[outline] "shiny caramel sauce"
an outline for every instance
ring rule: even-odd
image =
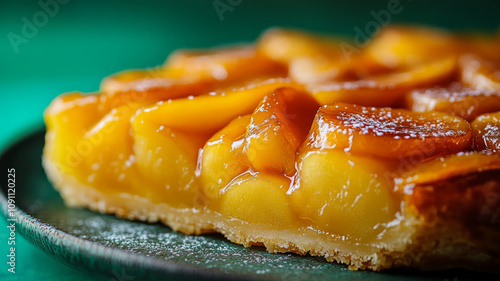
[[[470,122],[474,121],[480,114],[491,112],[495,112],[500,110],[500,105],[499,100],[500,92],[492,89],[478,89],[467,87],[460,83],[455,82],[445,87],[438,87],[426,89],[418,89],[411,92],[407,97],[407,106],[413,110],[418,112],[435,111],[450,113],[463,118]]]
[[[499,195],[500,103],[498,71],[500,39],[493,37],[471,37],[412,27],[389,27],[382,31],[358,54],[347,57],[339,46],[342,41],[295,31],[275,29],[264,33],[255,46],[243,46],[205,51],[178,51],[159,69],[123,72],[107,78],[102,83],[100,93],[89,95],[74,93],[58,97],[44,113],[48,132],[45,153],[60,171],[71,174],[80,182],[110,194],[124,193],[183,209],[208,210],[245,222],[266,225],[273,229],[308,228],[349,241],[372,243],[382,240],[388,229],[398,226],[406,212],[439,213],[451,219],[466,221],[477,219],[478,223],[499,224],[481,208],[499,209],[498,201],[484,203],[491,194]]]
[[[496,152],[500,152],[500,113],[496,112],[482,115],[477,118],[471,123],[474,135],[474,148],[477,150],[490,150]]]

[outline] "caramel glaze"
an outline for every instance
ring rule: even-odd
[[[470,174],[417,185],[413,189],[413,193],[407,195],[406,201],[411,206],[415,207],[420,215],[427,218],[438,217],[446,220],[459,221],[469,226],[480,225],[488,226],[500,229],[500,170],[494,170]]]

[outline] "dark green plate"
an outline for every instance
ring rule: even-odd
[[[350,271],[343,265],[327,263],[324,259],[290,254],[270,254],[260,247],[248,248],[229,242],[219,235],[187,236],[173,231],[168,227],[158,224],[148,224],[123,220],[82,209],[70,209],[65,206],[61,198],[48,181],[41,165],[41,155],[44,142],[44,132],[40,131],[18,142],[4,153],[0,159],[0,170],[3,172],[0,201],[5,216],[7,208],[6,195],[7,168],[16,168],[16,201],[17,231],[33,244],[57,260],[73,267],[106,275],[114,281],[166,279],[218,279],[285,280],[411,280],[498,280],[499,276],[462,270],[440,272],[388,271],[377,273],[366,271]]]

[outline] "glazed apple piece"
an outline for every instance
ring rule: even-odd
[[[397,182],[396,187],[400,190],[407,194],[411,194],[415,185],[437,182],[439,181],[462,176],[470,174],[496,170],[500,169],[500,156],[493,154],[490,152],[476,152],[470,151],[468,152],[461,152],[454,154],[447,155],[442,157],[437,157],[423,163],[411,170],[401,176]]]
[[[170,128],[199,133],[213,134],[222,128],[235,118],[252,112],[264,96],[270,93],[277,88],[287,86],[294,86],[288,79],[271,79],[255,84],[250,84],[242,88],[230,89],[226,91],[199,96],[160,102],[142,111],[136,118],[149,122],[159,124]]]
[[[396,219],[396,215],[400,210],[400,202],[399,195],[393,191],[392,176],[391,172],[395,165],[392,161],[350,155],[342,151],[306,147],[301,150],[300,158],[298,162],[298,172],[295,183],[289,191],[292,209],[300,218],[313,223],[313,226],[323,230],[336,237],[342,237],[343,241],[353,242],[370,243],[377,239],[376,237],[384,231],[388,223]]]
[[[500,152],[500,112],[494,112],[496,113],[485,114],[480,116],[474,120],[471,124],[473,132],[474,140],[474,148],[477,150],[490,150],[496,152]]]
[[[237,176],[249,169],[248,159],[243,152],[243,145],[247,127],[250,122],[251,114],[240,117],[237,117],[221,130],[209,139],[204,146],[202,152],[201,157],[198,161],[198,171],[205,195],[210,201],[211,206],[215,205],[220,194],[220,190],[230,182]]]
[[[242,45],[242,46],[222,48],[201,51],[193,50],[185,50],[177,51],[170,55],[165,63],[164,67],[169,70],[175,70],[189,76],[208,77],[220,81],[224,81],[226,85],[232,82],[269,76],[279,77],[286,74],[286,69],[281,65],[261,54],[254,46],[248,45]]]
[[[96,93],[100,101],[100,109],[104,112],[108,112],[115,108],[132,103],[138,103],[146,105],[151,105],[161,101],[166,101],[189,96],[193,97],[207,93],[212,87],[202,83],[193,83],[195,84],[183,85],[173,85],[170,87],[148,88],[144,90],[135,90],[135,89],[117,92],[104,92]]]
[[[201,196],[201,191],[198,179],[195,174],[198,154],[199,149],[202,147],[208,136],[202,134],[173,129],[165,126],[135,118],[131,122],[133,141],[133,150],[138,172],[140,173],[143,180],[141,186],[148,185],[146,197],[153,202],[165,202],[172,206],[179,208],[189,208],[198,207],[198,200]]]
[[[279,88],[270,94],[264,97],[253,113],[247,129],[243,150],[252,166],[257,171],[284,173],[291,176],[295,171],[295,158],[297,149],[304,140],[311,126],[314,116],[320,106],[308,93],[302,92],[292,88]]]
[[[491,90],[500,91],[500,68],[498,68],[490,62],[484,60],[477,56],[472,55],[468,54],[470,55],[465,55],[460,58],[459,65],[461,70],[461,74],[462,82],[467,85],[475,89],[482,90]]]
[[[500,191],[500,185],[498,181],[498,176],[500,172],[500,159],[499,155],[481,152],[466,152],[435,158],[420,165],[400,178],[396,180],[396,188],[404,193],[406,198],[407,210],[411,212],[416,209],[423,218],[432,220],[433,216],[437,216],[466,224],[477,225],[500,225],[500,199],[498,195]]]
[[[87,152],[86,145],[80,142],[87,131],[103,117],[105,113],[102,112],[99,107],[100,103],[98,96],[90,95],[84,95],[80,93],[72,93],[57,97],[44,112],[44,118],[48,133],[46,137],[50,147],[45,147],[45,153],[48,153],[53,160],[58,165],[58,169],[65,173],[69,173],[83,168],[84,158],[81,154]]]
[[[455,83],[445,88],[440,88],[420,89],[412,91],[407,97],[407,107],[412,110],[420,112],[431,111],[439,111],[454,114],[467,120],[471,121],[481,114],[500,110],[500,92],[491,90],[476,90],[469,88],[457,83]]]
[[[366,107],[342,103],[337,103],[333,105],[321,107],[313,123],[307,146],[318,149],[336,149],[358,155],[369,155],[391,159],[399,159],[415,155],[425,158],[452,153],[458,151],[470,149],[471,145],[471,131],[470,124],[465,120],[456,116],[438,112],[431,112],[419,113],[401,109]]]
[[[215,88],[216,84],[214,80],[203,76],[192,74],[188,75],[179,70],[170,70],[162,68],[155,68],[151,69],[125,71],[106,77],[101,83],[100,90],[108,96],[113,97],[118,100],[129,100],[129,102],[136,102],[146,100],[151,100],[155,101],[173,99],[190,95],[199,95],[210,91]]]
[[[311,84],[307,86],[308,91],[322,104],[331,104],[335,102],[346,102],[369,106],[393,106],[401,102],[405,94],[412,89],[420,87],[424,87],[450,81],[454,74],[456,66],[456,60],[452,57],[447,57],[427,63],[406,71],[398,72],[365,78],[364,80],[341,82],[333,82],[321,84]]]
[[[317,36],[294,30],[276,29],[271,29],[262,34],[257,44],[259,52],[274,60],[284,64],[288,64],[296,58],[311,57],[335,58],[342,55],[338,40],[320,36]]]
[[[107,186],[109,191],[116,191],[143,194],[141,189],[135,189],[136,177],[130,132],[130,121],[135,112],[145,104],[129,103],[115,108],[106,113],[103,109],[102,95],[89,95],[71,94],[57,98],[45,112],[45,117],[48,131],[47,138],[54,144],[46,147],[46,153],[50,154],[57,168],[65,172],[71,172],[80,183],[99,186]]]
[[[84,166],[88,168],[88,173],[84,173],[80,179],[81,183],[94,184],[97,186],[107,186],[109,191],[122,192],[129,192],[143,195],[145,191],[141,188],[136,188],[137,178],[135,167],[135,159],[133,149],[133,142],[130,133],[131,130],[130,121],[135,112],[146,105],[135,103],[128,103],[112,110],[108,113],[97,123],[87,129],[85,134],[79,143],[86,143],[88,149],[84,156]]]
[[[263,34],[259,40],[257,47],[259,51],[268,57],[289,67],[289,76],[295,81],[299,83],[316,83],[330,81],[343,77],[348,71],[347,59],[341,48],[341,41],[316,35],[317,36],[295,30],[277,29],[270,29]]]
[[[301,58],[297,58],[290,62],[289,69],[289,76],[295,81],[302,84],[315,83],[322,83],[339,80],[346,76],[348,71],[347,66],[338,59],[326,59],[322,57],[317,57],[313,58],[309,57],[303,57]]]
[[[289,206],[288,197],[286,193],[290,184],[290,180],[286,177],[263,173],[249,173],[244,173],[237,177],[228,185],[222,190],[221,200],[219,212],[224,215],[241,220],[245,222],[260,224],[270,224],[276,227],[288,227],[294,224],[294,214]],[[247,246],[251,246],[246,243],[242,241]]]
[[[364,51],[364,55],[368,57],[372,60],[382,65],[393,69],[410,67],[444,57],[458,54],[461,48],[461,44],[459,40],[447,33],[433,29],[413,27],[394,26],[382,29],[378,35],[368,44]]]

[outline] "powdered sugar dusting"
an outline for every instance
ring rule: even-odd
[[[431,137],[443,137],[460,135],[465,133],[458,129],[452,117],[450,118],[445,118],[437,113],[432,113],[420,114],[407,111],[388,108],[360,107],[353,107],[357,110],[349,110],[341,108],[335,108],[330,111],[325,110],[325,124],[329,124],[328,130],[332,130],[341,133],[348,134],[353,131],[360,135],[392,136],[396,136],[400,138],[416,138],[423,139]]]
[[[307,274],[324,274],[324,271],[345,270],[343,266],[326,262],[322,257],[300,256],[293,254],[270,254],[262,247],[247,248],[230,242],[219,234],[209,235],[191,236],[172,231],[170,228],[157,224],[152,225],[138,222],[131,222],[118,219],[112,216],[98,214],[87,217],[82,217],[71,224],[66,231],[85,239],[110,247],[123,249],[131,252],[172,262],[204,268],[211,268],[232,274],[248,274],[267,275],[284,274],[302,276],[306,270]],[[89,213],[85,210],[77,210],[78,213],[82,212]]]

